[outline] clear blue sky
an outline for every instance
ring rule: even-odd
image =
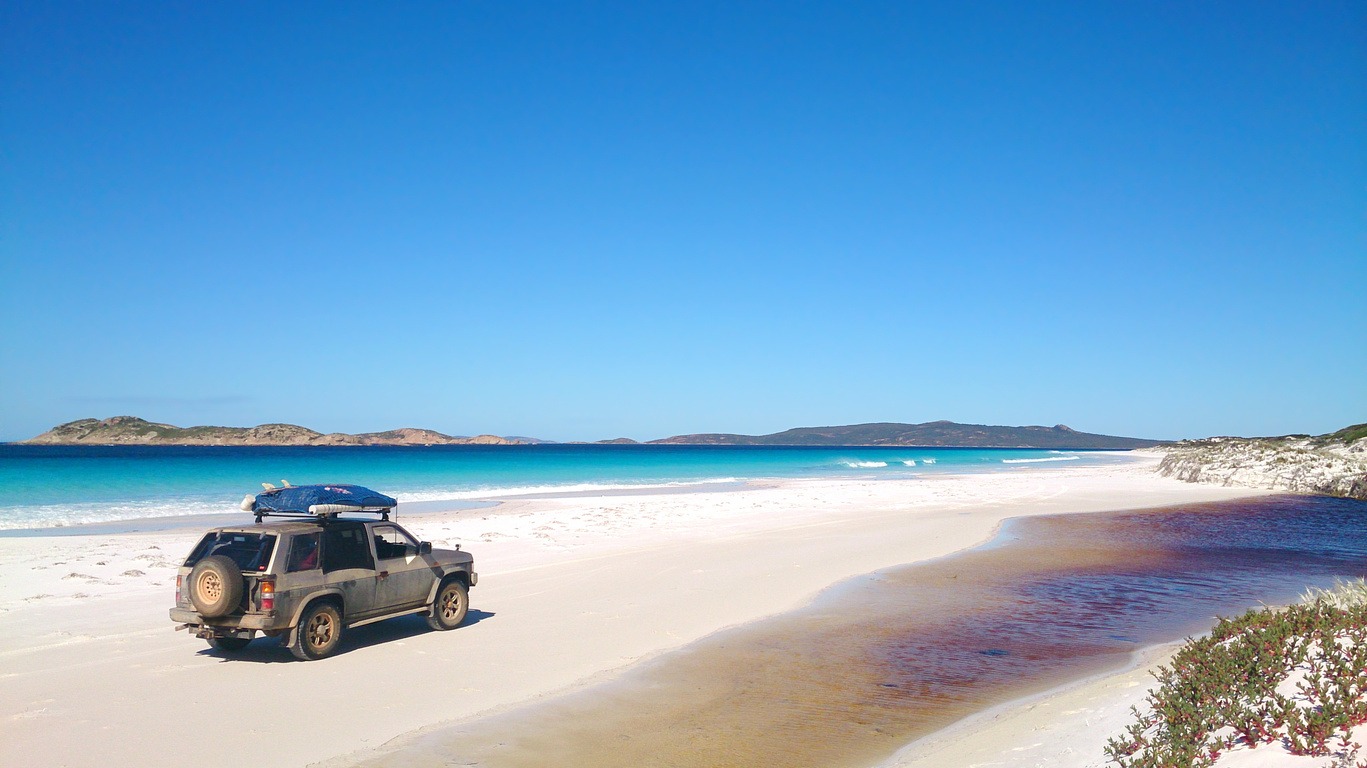
[[[1367,3],[504,3],[61,3],[9,1],[0,6],[0,439],[23,439],[71,418],[131,414],[184,425],[292,422],[331,432],[425,426],[456,434],[490,432],[560,439],[651,438],[693,431],[772,432],[797,425],[948,419],[986,424],[1066,424],[1087,431],[1158,437],[1329,431],[1367,416]]]

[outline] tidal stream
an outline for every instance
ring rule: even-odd
[[[382,766],[477,765],[493,768],[555,765],[581,767],[868,766],[886,758],[908,743],[987,707],[1125,665],[1135,649],[1207,631],[1218,615],[1233,615],[1255,605],[1291,603],[1307,588],[1367,574],[1367,502],[1287,496],[1125,512],[1028,518],[1009,521],[989,544],[938,560],[881,571],[833,586],[802,610],[719,633],[630,670],[615,680],[497,716],[463,723],[413,738],[366,764]]]

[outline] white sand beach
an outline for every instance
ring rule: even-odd
[[[245,744],[257,766],[343,765],[415,732],[508,709],[600,681],[636,663],[720,630],[800,606],[825,586],[879,569],[945,555],[981,543],[1008,517],[1150,507],[1258,495],[1263,491],[1195,485],[1156,476],[1153,457],[1137,457],[1129,464],[1014,469],[990,474],[930,475],[904,480],[778,481],[736,489],[509,500],[493,509],[400,516],[400,522],[438,547],[459,544],[474,554],[481,582],[472,592],[471,623],[450,633],[431,632],[414,616],[355,629],[340,655],[317,662],[297,662],[272,640],[259,639],[233,659],[209,650],[203,642],[174,631],[166,612],[172,602],[175,568],[199,535],[197,530],[0,538],[0,764],[32,766],[160,765],[187,762],[206,768],[241,764]],[[1123,677],[1105,680],[1091,704],[1039,706],[1037,701],[987,715],[974,747],[1022,756],[1013,763],[983,757],[981,765],[1056,764],[1044,756],[1105,741],[1087,707],[1124,712],[1144,691]],[[953,732],[900,754],[891,765],[968,765],[964,758],[912,761],[932,748],[953,755]],[[1099,753],[1069,765],[1100,764]]]

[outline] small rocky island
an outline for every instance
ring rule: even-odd
[[[134,416],[120,416],[106,419],[83,419],[62,424],[23,443],[28,444],[73,445],[286,446],[460,445],[520,445],[520,440],[492,435],[470,437],[452,436],[426,429],[405,428],[381,432],[355,434],[339,433],[321,433],[298,425],[274,423],[250,427],[199,426],[182,427],[152,422]]]
[[[1158,467],[1158,473],[1189,482],[1262,488],[1299,493],[1321,494],[1367,500],[1367,424],[1360,424],[1321,436],[1296,435],[1268,438],[1217,437],[1173,443],[1151,449],[1164,455]]]

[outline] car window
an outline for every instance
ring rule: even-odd
[[[308,534],[297,534],[291,538],[290,552],[287,567],[287,572],[294,572],[312,570],[319,566],[319,554],[321,533],[310,533]]]
[[[417,554],[417,543],[403,531],[393,526],[377,526],[372,529],[375,543],[377,557],[382,560],[412,556]]]
[[[349,568],[363,568],[374,569],[374,564],[369,543],[363,526],[359,523],[353,524],[338,523],[327,526],[323,534],[323,551],[322,555],[324,570],[329,572]]]
[[[192,567],[202,559],[211,556],[225,556],[234,561],[242,571],[264,571],[269,564],[277,536],[264,534],[240,532],[211,532],[204,537],[183,564]]]

